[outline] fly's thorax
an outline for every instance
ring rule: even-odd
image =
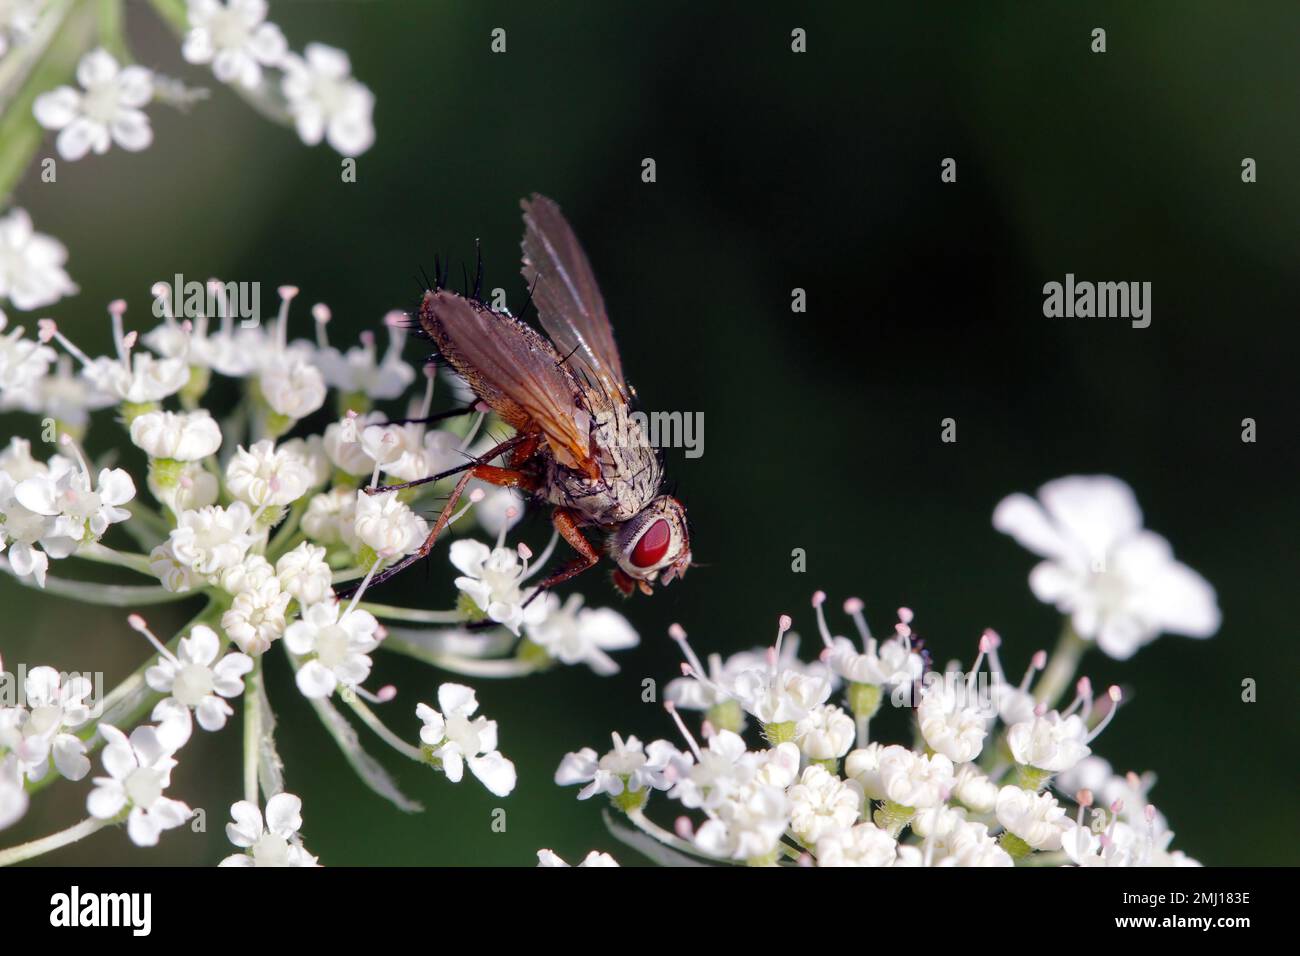
[[[552,460],[548,461],[544,495],[551,503],[574,508],[595,524],[608,525],[624,522],[639,514],[658,493],[662,480],[662,467],[656,450],[649,443],[639,422],[631,416],[626,404],[589,401],[591,408],[589,430],[591,451],[601,473],[596,479]]]

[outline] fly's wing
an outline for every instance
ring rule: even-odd
[[[627,402],[627,392],[620,360],[602,296],[585,253],[557,205],[547,198],[535,193],[530,199],[521,201],[525,225],[522,272],[527,282],[534,287],[533,297],[542,325],[562,355],[587,375],[593,385],[599,384],[607,396]]]
[[[500,417],[519,431],[541,429],[559,463],[597,477],[600,469],[590,454],[590,416],[581,388],[546,339],[524,323],[447,290],[427,291],[420,307],[420,325],[435,342],[440,353]]]

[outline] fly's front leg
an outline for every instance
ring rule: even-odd
[[[578,558],[565,564],[537,585],[534,591],[525,602],[525,607],[543,592],[588,570],[600,562],[600,553],[582,533],[579,527],[576,513],[567,508],[556,508],[552,519],[554,527],[564,539],[578,554]]]

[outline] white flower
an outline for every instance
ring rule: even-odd
[[[619,865],[610,854],[593,850],[577,865],[581,867],[618,867]],[[539,867],[570,867],[570,865],[552,851],[548,849],[541,849],[537,853]]]
[[[1005,786],[999,791],[996,804],[996,816],[999,823],[1009,832],[1034,849],[1043,850],[1056,850],[1061,848],[1062,835],[1074,825],[1065,817],[1065,811],[1050,793],[1038,793],[1013,786]]]
[[[56,476],[39,476],[26,479],[16,486],[13,493],[18,502],[32,512],[57,519],[54,534],[76,543],[101,537],[111,524],[128,520],[131,512],[121,507],[135,497],[135,486],[129,474],[124,469],[102,469],[93,488],[88,471],[69,468]]]
[[[113,726],[100,723],[99,732],[106,742],[101,758],[109,777],[94,777],[95,789],[88,795],[87,808],[92,817],[110,821],[129,807],[127,822],[129,838],[138,846],[155,846],[162,831],[180,826],[191,816],[191,810],[186,804],[163,795],[170,782],[170,775],[177,762],[160,741],[155,727],[138,726],[129,737]]]
[[[258,382],[262,394],[273,411],[280,416],[295,421],[313,413],[323,405],[327,394],[327,389],[319,370],[300,355],[292,352],[274,354],[262,369]]]
[[[199,583],[199,577],[191,566],[178,560],[169,541],[157,546],[149,553],[149,564],[151,573],[156,576],[164,589],[174,593],[189,591]]]
[[[25,338],[23,326],[18,326],[0,338],[0,397],[4,398],[0,405],[17,407],[35,410],[32,401],[39,384],[57,358],[57,354],[52,348],[37,341]],[[8,321],[5,312],[0,309],[0,332],[4,331]]]
[[[942,754],[919,755],[902,746],[890,745],[879,751],[878,768],[880,797],[902,806],[920,810],[943,803],[953,785],[955,777],[952,761]],[[861,767],[854,767],[859,773],[849,771],[849,775],[860,782],[869,797],[876,790],[861,779]]]
[[[54,519],[28,509],[15,496],[17,485],[7,472],[0,471],[0,547],[0,552],[8,548],[8,561],[13,573],[21,578],[32,577],[39,588],[44,587],[50,558],[67,557],[75,549],[75,542],[59,533]]]
[[[361,443],[361,436],[367,428],[384,420],[381,414],[374,412],[363,415],[347,416],[326,426],[323,438],[323,450],[334,466],[350,476],[369,476],[373,470],[375,463]]]
[[[6,756],[0,756],[0,830],[12,825],[22,818],[29,806],[29,798],[25,788],[21,769],[16,755],[10,754]]]
[[[301,692],[309,698],[324,698],[330,696],[338,686],[355,687],[369,676],[372,664],[368,654],[380,644],[380,629],[378,621],[367,611],[356,609],[345,611],[337,601],[327,601],[306,607],[300,619],[291,623],[285,633],[286,645],[291,652],[300,657],[310,657],[297,672],[297,684]]]
[[[285,506],[305,495],[312,485],[314,476],[305,462],[291,452],[276,448],[272,440],[262,440],[246,449],[241,445],[226,466],[226,484],[233,496],[255,508],[265,505],[274,506]]]
[[[795,740],[802,752],[811,760],[827,760],[839,758],[847,754],[853,745],[856,735],[856,726],[853,718],[839,707],[829,704],[824,704],[814,708],[796,724]]]
[[[700,826],[694,836],[695,845],[711,856],[741,860],[765,860],[776,852],[782,837],[790,823],[790,801],[783,789],[756,780],[741,787],[709,811],[709,819]]]
[[[278,558],[275,569],[282,590],[292,595],[304,607],[324,602],[332,596],[332,572],[325,560],[326,549],[304,542]]]
[[[403,502],[398,499],[396,491],[369,496],[363,489],[355,492],[356,498],[354,532],[356,540],[370,548],[378,555],[385,558],[401,556],[416,550],[424,541],[428,534],[428,526],[424,519],[417,515]]]
[[[350,61],[343,51],[314,42],[305,48],[305,59],[289,53],[285,58],[282,88],[301,139],[308,145],[317,145],[324,137],[333,149],[345,156],[355,156],[364,152],[373,144],[375,136],[372,118],[375,97],[368,88],[352,78]]]
[[[1142,515],[1130,487],[1110,476],[1072,476],[1052,481],[1040,488],[1037,501],[1019,493],[1005,498],[995,509],[993,526],[1045,559],[1030,574],[1030,587],[1036,597],[1070,616],[1075,631],[1114,658],[1124,660],[1165,631],[1204,639],[1217,631],[1221,618],[1213,588],[1197,573],[1175,560],[1167,540],[1142,528]]]
[[[328,546],[343,544],[353,547],[356,543],[355,528],[357,492],[349,488],[340,486],[314,496],[310,501],[302,520],[302,526],[305,534],[312,539]]]
[[[31,453],[31,445],[29,440],[14,435],[7,446],[0,450],[0,471],[8,474],[15,483],[34,476],[47,475],[50,470],[49,465],[34,458]],[[54,459],[62,456],[53,456]]]
[[[423,724],[419,735],[430,754],[439,761],[449,780],[459,782],[462,778],[465,764],[490,792],[498,796],[505,796],[513,791],[517,779],[514,763],[500,753],[497,742],[497,722],[482,716],[474,717],[479,705],[474,690],[464,685],[444,682],[438,689],[439,711],[421,703],[415,710]]]
[[[966,764],[957,769],[952,795],[963,805],[975,813],[983,814],[991,812],[995,808],[998,789],[996,784],[973,764]]]
[[[262,554],[250,553],[239,562],[223,570],[215,576],[216,583],[233,597],[246,590],[260,587],[273,579],[278,580],[275,569]]]
[[[218,866],[225,867],[316,867],[318,860],[304,849],[298,832],[301,828],[301,798],[283,791],[267,800],[265,824],[261,813],[254,803],[242,800],[231,806],[232,823],[226,824],[226,834],[231,843],[246,851],[225,857]]]
[[[172,552],[178,562],[203,575],[218,574],[242,561],[252,542],[249,532],[252,522],[252,513],[245,502],[236,501],[227,508],[211,506],[181,513],[178,517],[178,526],[169,533]]]
[[[689,764],[689,759],[665,740],[654,740],[647,747],[634,735],[624,740],[618,733],[611,734],[613,749],[599,757],[591,747],[566,754],[555,774],[555,783],[562,786],[586,783],[578,794],[578,800],[586,800],[600,792],[616,798],[625,792],[635,793],[647,789],[666,790],[676,782]]]
[[[963,681],[940,680],[928,683],[924,689],[917,710],[917,717],[922,735],[931,749],[946,756],[956,764],[974,760],[981,752],[987,731],[987,723],[978,706],[968,706],[969,691]]]
[[[152,458],[196,462],[216,452],[222,443],[222,435],[220,427],[207,410],[200,409],[192,412],[178,413],[167,411],[154,411],[139,415],[132,420],[129,431],[132,442]]]
[[[292,596],[281,591],[278,579],[272,575],[257,583],[251,582],[236,594],[230,608],[221,617],[222,627],[233,642],[246,654],[261,655],[285,632],[285,611]]]
[[[187,0],[189,28],[183,41],[182,54],[187,62],[195,64],[212,64],[214,75],[224,83],[236,83],[251,90],[262,83],[262,66],[279,66],[287,51],[287,43],[281,30],[273,24],[265,22],[267,7],[265,0],[230,0],[224,5],[218,0]]]
[[[448,431],[440,430],[426,431],[422,424],[387,425],[369,424],[361,431],[360,448],[366,457],[366,474],[379,462],[384,474],[397,481],[414,481],[452,468],[466,460],[460,450],[460,439]]]
[[[308,436],[292,438],[281,443],[280,450],[297,457],[305,464],[311,477],[311,486],[314,487],[325,484],[331,476],[331,464],[325,452],[321,435],[313,434]]]
[[[175,657],[163,656],[145,672],[146,683],[155,691],[170,695],[159,704],[151,719],[164,721],[179,708],[184,711],[184,718],[187,722],[191,710],[203,730],[216,731],[221,729],[233,712],[226,699],[237,697],[244,692],[243,677],[253,669],[253,659],[242,653],[232,652],[218,659],[223,642],[212,629],[204,625],[197,625],[179,643]],[[170,700],[174,705],[164,707]]]
[[[102,48],[84,54],[77,67],[77,79],[83,90],[63,86],[37,96],[33,104],[33,112],[38,122],[47,129],[60,130],[55,144],[60,155],[70,161],[78,160],[91,151],[100,154],[106,153],[113,142],[130,152],[148,148],[153,138],[148,116],[140,109],[153,98],[153,75],[147,68],[132,65],[121,68],[115,58]]]
[[[116,356],[89,359],[66,339],[51,320],[43,320],[42,337],[55,337],[84,363],[84,375],[98,390],[123,402],[134,405],[152,405],[178,392],[190,381],[190,369],[183,358],[158,358],[144,351],[133,352],[136,342],[136,332],[125,332],[123,318],[127,304],[119,299],[109,304]]]
[[[1082,718],[1077,715],[1063,716],[1054,710],[1013,726],[1007,730],[1007,741],[1013,756],[1017,763],[1053,773],[1068,770],[1091,753],[1087,744],[1088,730]]]
[[[43,779],[52,764],[61,775],[72,780],[81,780],[90,770],[85,743],[71,731],[83,726],[91,715],[87,700],[93,689],[87,677],[74,676],[66,680],[52,667],[40,666],[29,670],[24,685],[26,707],[14,707],[0,710],[0,750],[13,750],[21,771],[31,782]]]
[[[63,244],[48,236],[34,231],[31,219],[24,209],[16,208],[0,219],[0,300],[8,299],[16,309],[25,311],[44,307],[78,291],[63,267],[67,259],[67,249]]]
[[[815,847],[817,865],[821,867],[880,867],[893,866],[897,853],[897,841],[887,832],[868,822],[861,822],[848,829],[834,829],[818,840]]]
[[[585,662],[596,674],[607,675],[617,673],[619,668],[607,652],[630,648],[639,645],[639,637],[625,617],[610,608],[591,609],[582,607],[583,597],[575,593],[562,603],[558,596],[548,593],[539,603],[544,603],[544,616],[539,623],[527,624],[527,637],[535,644],[543,648],[550,657],[571,665]]]
[[[487,618],[503,625],[517,635],[523,626],[533,627],[543,621],[547,613],[548,605],[536,599],[525,605],[528,600],[521,585],[529,573],[526,563],[520,561],[517,550],[505,547],[490,548],[481,542],[471,539],[458,539],[449,548],[451,562],[462,574],[453,581],[456,587],[467,595]],[[626,640],[626,634],[614,635],[613,629],[616,625],[606,617],[594,623],[607,636],[613,635],[615,641]],[[557,648],[566,635],[550,632],[542,637],[555,639]],[[360,515],[357,528],[360,532]]]
[[[381,358],[377,352],[374,333],[368,331],[361,333],[361,345],[348,350],[342,354],[333,347],[324,347],[317,352],[315,360],[328,385],[337,389],[345,395],[362,394],[374,400],[388,400],[400,397],[415,380],[415,368],[402,360],[401,355],[407,333],[406,329],[395,321],[385,321],[389,334],[389,345]]]
[[[821,676],[811,676],[795,670],[774,671],[766,666],[742,672],[734,681],[730,689],[745,711],[764,723],[782,723],[802,720],[816,707],[826,702],[832,690],[830,681]]]
[[[466,489],[471,493],[476,489],[483,490],[484,496],[474,507],[474,517],[482,528],[492,537],[498,537],[515,526],[523,518],[526,506],[526,501],[523,495],[515,488],[491,485],[480,481],[472,480]]]
[[[1010,867],[1016,865],[1011,857],[988,832],[988,828],[983,824],[964,821],[950,831],[945,840],[944,853],[933,865],[943,867]]]
[[[897,637],[885,640],[877,646],[875,640],[869,640],[864,654],[846,637],[837,637],[832,641],[829,662],[835,673],[848,682],[891,687],[919,679],[925,670],[921,656],[913,651],[909,642]]]
[[[205,508],[217,502],[220,490],[218,478],[200,462],[182,462],[175,473],[160,474],[151,468],[147,481],[148,486],[155,499],[169,508],[176,514]]]
[[[791,802],[791,830],[805,846],[813,846],[822,838],[836,832],[849,830],[858,820],[863,803],[863,796],[860,786],[853,781],[844,782],[820,765],[813,764],[805,768],[797,783],[787,791]]]

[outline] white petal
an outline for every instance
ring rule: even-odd
[[[215,695],[208,695],[203,698],[195,709],[195,717],[200,726],[206,731],[213,732],[220,730],[225,726],[227,720],[233,713],[231,706],[223,699]]]
[[[77,116],[82,97],[70,87],[64,86],[38,96],[33,103],[33,113],[38,122],[47,129],[61,129],[70,123]]]
[[[112,139],[121,147],[129,151],[142,151],[152,143],[153,136],[147,115],[139,110],[129,109],[119,111],[111,126]]]
[[[492,752],[480,757],[470,757],[468,763],[471,771],[489,791],[498,796],[504,797],[512,792],[518,780],[514,763],[497,751]]]
[[[141,847],[155,846],[158,842],[162,828],[161,821],[139,807],[135,807],[129,812],[127,824],[128,835],[133,843]]]
[[[477,709],[478,705],[474,689],[465,685],[449,682],[441,685],[438,690],[438,699],[442,713],[449,715],[453,714],[472,715]]]
[[[302,825],[301,810],[302,802],[300,798],[287,792],[282,792],[270,798],[267,803],[266,814],[267,828],[286,838],[300,829]]]
[[[319,699],[329,697],[334,691],[337,685],[337,680],[333,672],[318,661],[314,660],[306,663],[298,672],[296,676],[297,685],[304,696],[310,699]]]
[[[90,815],[98,819],[111,819],[121,812],[126,803],[126,796],[123,787],[114,780],[94,788],[87,798],[87,810]]]
[[[82,87],[87,89],[104,84],[110,81],[117,75],[119,67],[117,61],[103,49],[97,49],[83,56],[78,65],[76,73],[78,81]]]
[[[1039,499],[1061,532],[1069,538],[1082,543],[1090,556],[1104,556],[1113,546],[1141,528],[1142,516],[1131,488],[1117,478],[1101,475],[1097,476],[1072,476],[1055,480],[1039,489]]]
[[[232,844],[245,848],[253,846],[263,835],[263,817],[256,805],[248,801],[241,800],[232,805],[231,815],[234,822],[226,825],[226,833]]]
[[[1004,498],[995,509],[992,521],[995,530],[1009,535],[1023,547],[1041,556],[1048,557],[1059,557],[1067,553],[1069,548],[1038,502],[1024,494],[1017,493]]]

